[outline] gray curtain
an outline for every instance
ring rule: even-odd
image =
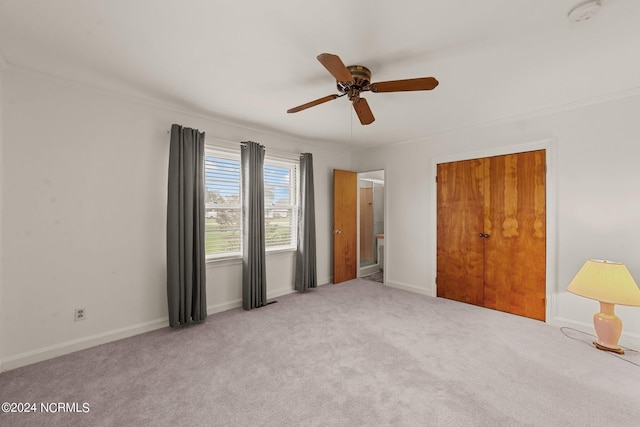
[[[265,149],[262,145],[250,141],[241,143],[241,173],[243,253],[243,309],[248,310],[266,305],[266,276],[264,210],[264,184],[263,173]]]
[[[313,161],[311,153],[302,153],[300,160],[300,184],[298,216],[297,243],[295,285],[297,291],[303,292],[310,288],[317,288],[316,247],[315,218],[314,187],[313,170]]]
[[[170,327],[178,327],[191,323],[203,321],[207,317],[206,302],[206,285],[204,227],[205,214],[204,197],[204,134],[195,129],[187,128],[174,124],[171,129],[168,182],[167,223],[167,291]]]

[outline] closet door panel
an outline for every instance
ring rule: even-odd
[[[481,159],[439,164],[437,172],[437,296],[482,306],[484,301],[483,281],[484,277],[484,238],[480,237],[484,226],[484,213],[483,209],[485,161]]]
[[[489,235],[485,240],[484,293],[484,305],[489,308],[541,320],[545,320],[546,274],[546,251],[545,160],[545,152],[541,150],[489,158],[489,185],[485,193],[485,211],[488,215],[485,221],[485,233]]]

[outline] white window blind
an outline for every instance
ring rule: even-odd
[[[267,249],[284,249],[296,247],[297,214],[297,168],[295,164],[276,163],[265,160],[264,173],[265,213],[265,241]]]
[[[208,258],[220,258],[241,256],[241,243],[242,209],[240,193],[240,158],[239,153],[207,149],[205,153],[205,245]],[[291,249],[296,248],[297,210],[297,162],[266,157],[264,167],[265,219],[265,242],[267,251]]]
[[[205,242],[206,254],[219,257],[239,255],[241,251],[241,211],[240,188],[240,161],[231,154],[207,151],[205,155]]]

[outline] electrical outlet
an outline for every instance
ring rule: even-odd
[[[83,308],[79,308],[74,310],[74,320],[77,321],[84,320],[85,318],[85,309]]]

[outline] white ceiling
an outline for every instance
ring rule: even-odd
[[[324,0],[320,1],[280,0],[265,1],[253,0],[0,0],[0,52],[9,66],[36,71],[122,93],[153,100],[230,123],[299,138],[363,148],[417,139],[459,128],[565,106],[640,87],[640,0],[603,0],[603,7],[589,22],[571,23],[565,15],[582,0]],[[334,79],[315,58],[323,51],[339,55],[346,65],[361,64],[371,69],[373,82],[435,75],[441,85],[429,92],[364,94],[377,120],[369,126],[360,125],[346,97],[294,114],[286,114],[287,109],[336,92]]]

